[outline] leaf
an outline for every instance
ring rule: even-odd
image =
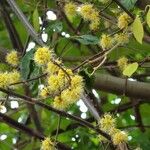
[[[93,44],[94,45],[99,43],[99,39],[95,36],[91,35],[84,35],[80,36],[74,37],[71,38],[75,39],[81,43],[85,45]]]
[[[128,64],[127,67],[124,69],[123,74],[124,75],[130,77],[131,77],[133,73],[137,70],[138,66],[138,63],[134,62],[136,63]]]
[[[138,0],[121,0],[121,3],[125,8],[130,10],[131,9],[132,9],[137,1]]]
[[[38,32],[40,28],[39,19],[39,14],[37,8],[36,8],[33,13],[33,18],[32,16],[33,20],[33,23],[34,29]]]
[[[53,22],[55,23],[49,25],[46,30],[48,32],[52,30],[59,33],[60,32],[62,31],[63,27],[62,22],[58,21]]]
[[[25,80],[27,79],[30,72],[30,64],[33,57],[34,49],[31,50],[25,54],[21,61],[21,64],[20,65],[22,78]]]
[[[150,27],[150,7],[147,13],[146,20],[149,27]]]
[[[144,34],[143,26],[139,17],[136,17],[136,18],[133,23],[133,29],[132,27],[133,34],[136,40],[141,44],[142,44],[142,42]]]

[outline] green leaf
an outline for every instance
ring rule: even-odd
[[[94,45],[99,43],[99,39],[95,36],[91,35],[81,35],[83,36],[70,37],[74,39],[75,39],[81,43],[85,45],[93,44]]]
[[[40,28],[39,19],[39,14],[37,8],[36,8],[33,13],[33,18],[32,16],[33,20],[33,23],[34,29],[38,32]]]
[[[25,54],[21,61],[21,64],[20,65],[22,78],[25,80],[27,79],[30,72],[30,64],[33,57],[34,49],[31,50]]]
[[[124,75],[130,77],[131,77],[134,72],[138,69],[138,63],[134,62],[136,63],[128,64],[127,67],[124,69],[123,74]]]
[[[150,8],[149,8],[146,18],[147,23],[150,28]]]
[[[121,0],[121,4],[127,9],[131,9],[135,7],[134,6],[137,1],[138,0]]]
[[[133,29],[132,27],[133,34],[136,40],[141,44],[142,44],[142,42],[144,34],[143,26],[141,21],[139,17],[136,17],[136,18],[133,23]]]
[[[46,30],[48,32],[52,30],[59,33],[60,32],[62,31],[63,27],[62,22],[58,21],[56,21],[52,24],[50,23]]]

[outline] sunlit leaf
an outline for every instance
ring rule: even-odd
[[[142,44],[142,42],[144,34],[143,26],[141,21],[139,17],[135,17],[137,18],[134,20],[132,28],[133,34],[136,40],[141,44]]]
[[[39,31],[40,27],[39,20],[39,14],[37,8],[36,8],[33,13],[33,25],[35,30],[38,31]]]
[[[124,75],[130,77],[131,77],[134,72],[138,69],[138,63],[134,62],[136,63],[128,64],[127,67],[124,69],[123,74]]]
[[[150,8],[149,8],[146,18],[147,23],[150,28]]]

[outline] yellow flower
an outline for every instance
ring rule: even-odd
[[[113,118],[111,114],[108,113],[104,114],[104,116],[100,119],[99,123],[100,127],[100,129],[108,133],[110,132],[111,128],[114,128],[116,124],[116,120]]]
[[[97,21],[91,21],[90,26],[89,24],[90,30],[96,31],[94,30],[97,30],[99,27],[100,21],[99,20]]]
[[[20,81],[21,77],[20,73],[18,71],[14,71],[12,72],[11,72],[8,74],[9,78],[9,84],[11,84],[16,83]]]
[[[71,87],[72,87],[75,88],[73,87],[83,86],[83,80],[82,76],[76,75],[72,77],[71,80]]]
[[[40,92],[40,96],[44,98],[45,98],[49,96],[49,87],[44,87]]]
[[[125,57],[121,57],[121,58],[117,60],[117,66],[118,66],[120,70],[124,70],[126,67],[128,63],[128,59]]]
[[[67,101],[63,99],[62,98],[61,96],[57,96],[54,98],[53,107],[60,110],[64,110],[69,107],[69,105],[68,101]]]
[[[122,33],[120,34],[116,34],[115,36],[115,40],[116,42],[121,44],[121,45],[125,44],[129,42],[129,38],[128,34]]]
[[[13,51],[9,53],[6,55],[6,62],[13,66],[17,66],[19,63],[19,59],[16,51]]]
[[[84,20],[90,21],[90,29],[93,30],[97,30],[99,26],[100,20],[99,11],[98,10],[94,8],[92,4],[83,4],[82,6],[81,4],[80,11],[79,12],[81,16],[82,16]]]
[[[4,87],[4,88],[8,86],[10,80],[9,79],[9,75],[6,71],[5,73],[0,73],[0,87]]]
[[[83,19],[87,20],[91,20],[91,16],[93,12],[94,11],[93,6],[92,4],[83,4],[82,6],[81,4],[80,10],[80,14],[83,18]]]
[[[58,65],[60,65],[61,64],[61,61],[57,60],[54,62],[57,63],[57,64],[54,64],[52,61],[48,62],[48,64],[47,64],[47,71],[49,74],[53,74],[59,71],[60,68],[59,67]],[[58,65],[57,64],[58,64]]]
[[[122,131],[119,130],[119,131],[115,133],[112,137],[112,138],[114,145],[117,145],[124,142],[127,142],[128,138],[128,136],[126,132]]]
[[[59,89],[59,81],[58,76],[52,75],[48,78],[48,83],[51,91],[58,91]]]
[[[112,38],[107,35],[103,34],[100,41],[100,45],[103,49],[107,49],[111,48],[112,44],[113,44],[112,39]]]
[[[65,9],[65,14],[69,17],[67,18],[74,19],[72,18],[76,15],[77,5],[75,3],[71,2],[70,2],[66,4],[65,3],[64,11]]]
[[[82,95],[84,91],[83,87],[79,86],[78,87],[71,89],[67,89],[63,91],[62,90],[61,96],[63,100],[67,101],[71,104],[75,103],[77,101],[81,98],[81,94]]]
[[[48,136],[47,138],[44,138],[46,139],[42,141],[41,150],[55,150],[55,145]]]
[[[126,28],[131,21],[131,19],[127,13],[123,13],[119,16],[118,21],[118,27],[121,29]]]
[[[40,65],[44,65],[49,62],[52,56],[52,52],[46,47],[41,47],[39,48],[38,48],[34,55],[34,59],[36,63]]]

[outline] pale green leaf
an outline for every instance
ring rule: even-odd
[[[146,18],[147,23],[150,28],[150,8],[149,8]]]
[[[132,27],[133,34],[136,40],[141,44],[142,44],[142,42],[144,34],[143,26],[141,21],[139,17],[136,17],[136,18],[133,23],[133,27],[132,25],[133,29]]]
[[[134,72],[138,69],[138,63],[134,62],[136,63],[128,64],[127,67],[124,69],[123,74],[124,75],[130,77],[131,77]]]
[[[34,29],[38,32],[40,28],[39,19],[39,14],[37,8],[36,8],[33,13],[33,23]]]

